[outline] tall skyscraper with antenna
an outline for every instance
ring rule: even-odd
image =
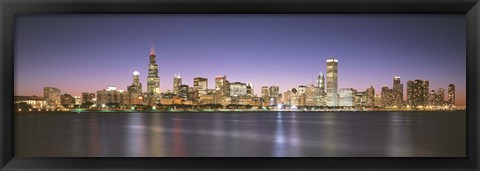
[[[158,75],[158,67],[156,63],[156,57],[153,45],[151,48],[150,54],[149,58],[150,57],[148,68],[147,87],[147,94],[151,96],[159,95],[160,93],[160,79]]]

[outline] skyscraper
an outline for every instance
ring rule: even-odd
[[[407,104],[414,108],[421,106],[426,106],[429,95],[429,81],[427,80],[411,80],[407,82]]]
[[[269,90],[270,100],[269,102],[270,106],[275,106],[279,103],[278,102],[279,99],[278,99],[280,91],[279,90],[279,86],[270,86]]]
[[[350,107],[354,106],[354,95],[356,94],[356,90],[352,88],[343,88],[339,90],[339,106]]]
[[[439,88],[437,92],[437,105],[443,106],[445,103],[444,104],[445,98],[445,92],[443,88]]]
[[[392,105],[399,107],[401,107],[403,103],[403,84],[401,84],[400,77],[401,76],[395,76],[393,80],[393,103]]]
[[[325,77],[322,72],[320,72],[317,77],[316,82],[316,92],[315,99],[316,103],[315,106],[325,106]]]
[[[186,85],[182,84],[183,85],[179,85],[178,88],[178,96],[184,100],[187,100],[188,99],[189,87],[190,86]]]
[[[436,106],[437,104],[437,92],[436,94],[435,90],[431,90],[430,93],[429,97],[428,98],[427,104],[430,106]]]
[[[195,78],[194,79],[194,88],[198,97],[202,96],[207,95],[208,84],[208,80],[207,78],[197,77]]]
[[[338,60],[334,58],[331,58],[326,60],[327,64],[327,79],[326,84],[327,82],[326,89],[326,102],[327,106],[338,106]]]
[[[455,105],[455,85],[453,84],[449,84],[448,87],[448,103],[450,107],[456,106]]]
[[[367,106],[375,106],[375,90],[373,86],[372,84],[372,86],[366,89],[367,99]]]
[[[61,94],[60,89],[53,87],[44,87],[44,96],[46,103],[46,105],[50,108],[55,108],[60,106],[61,104]]]
[[[156,63],[156,57],[153,45],[150,52],[150,62],[148,66],[148,70],[147,85],[147,91],[148,95],[152,96],[155,95],[159,95],[160,93],[160,79],[158,76],[158,67]]]
[[[173,93],[177,95],[179,94],[179,86],[182,85],[182,77],[181,79],[180,74],[176,74],[174,75],[173,84]]]
[[[232,83],[230,83],[230,96],[235,97],[243,96],[246,95],[247,91],[247,88],[246,83],[236,82]]]
[[[247,90],[247,94],[246,95],[250,97],[253,97],[254,95],[254,91],[253,84],[249,82],[247,82],[246,86]]]
[[[218,98],[220,98],[224,97],[229,96],[229,87],[228,82],[225,75],[221,75],[223,76],[216,76],[215,79],[215,92]]]
[[[394,93],[393,89],[389,89],[388,86],[383,86],[382,89],[381,94],[382,102],[382,106],[385,107],[392,107],[394,103]]]
[[[306,91],[307,87],[304,85],[300,85],[297,90],[298,104],[297,106],[306,106]]]
[[[131,85],[127,87],[128,95],[129,99],[129,103],[130,105],[137,104],[142,104],[143,100],[142,93],[142,85],[139,78],[139,73],[138,71],[134,71],[133,74],[133,81]]]
[[[270,94],[268,86],[262,86],[261,91],[262,101],[264,106],[268,106],[269,104],[270,99],[269,98]]]

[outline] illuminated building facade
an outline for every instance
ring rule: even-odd
[[[229,84],[225,75],[221,75],[223,76],[216,76],[215,79],[215,91],[218,99],[219,98],[223,98],[229,96]]]
[[[178,88],[178,97],[183,98],[181,99],[186,100],[188,99],[189,87],[188,85],[182,84],[183,85],[179,85]]]
[[[127,93],[126,94],[124,90],[116,90],[118,89],[114,86],[111,86],[106,89],[101,90],[97,91],[97,105],[103,107],[107,106],[114,107],[118,107],[121,105],[127,105],[128,103],[128,98],[129,100]]]
[[[437,92],[437,105],[442,106],[445,104],[445,90],[443,88],[439,88]]]
[[[372,86],[366,89],[367,99],[367,106],[375,106],[374,101],[375,103],[375,90],[373,86],[372,84]]]
[[[338,60],[334,58],[331,58],[326,60],[327,64],[327,71],[326,90],[326,102],[327,106],[338,106]]]
[[[427,101],[427,105],[430,106],[436,106],[437,104],[437,93],[433,90],[431,90]]]
[[[343,88],[339,90],[339,106],[347,107],[351,107],[355,105],[354,102],[354,94],[356,94],[356,90],[352,88]]]
[[[294,87],[290,90],[289,99],[290,104],[289,104],[291,108],[296,107],[294,106],[299,106],[299,100],[298,102],[299,96],[298,98],[299,94],[296,88]]]
[[[173,93],[177,95],[179,94],[179,86],[182,85],[182,77],[181,79],[180,74],[176,74],[174,75],[173,84]]]
[[[86,102],[93,103],[94,103],[96,99],[95,98],[95,93],[93,93],[83,92],[81,98],[82,99],[82,103],[88,103]]]
[[[15,96],[14,99],[14,103],[16,107],[17,105],[17,109],[13,109],[17,111],[20,109],[25,108],[42,109],[47,107],[47,104],[44,98],[43,97],[31,96]],[[22,107],[22,103],[26,105]]]
[[[315,102],[316,100],[315,106],[324,106],[326,105],[325,88],[325,77],[323,73],[321,72],[317,75],[316,82]]]
[[[279,99],[279,92],[280,94],[279,86],[270,86],[269,89],[269,97],[270,95],[269,104],[271,106],[277,106]]]
[[[448,87],[448,105],[451,107],[455,106],[455,85],[453,84],[449,84]]]
[[[247,90],[246,95],[250,97],[254,97],[255,95],[254,91],[253,84],[249,82],[247,82],[246,87]]]
[[[427,104],[428,99],[429,95],[429,81],[427,80],[411,80],[407,82],[407,104],[413,108],[422,107],[426,106]]]
[[[270,95],[268,86],[262,86],[261,91],[262,103],[263,101],[263,106],[268,106],[269,104],[270,98],[269,100]]]
[[[354,95],[354,102],[355,106],[361,107],[368,106],[368,99],[367,92],[356,92]]]
[[[289,106],[290,106],[290,96],[291,92],[290,90],[286,90],[283,94],[283,104]]]
[[[382,89],[381,93],[382,101],[382,107],[393,107],[394,101],[394,93],[393,89],[389,89],[388,86],[383,86]]]
[[[73,107],[75,104],[75,98],[71,95],[66,93],[66,94],[61,95],[61,105],[66,108],[69,107]]]
[[[317,99],[316,92],[318,91],[317,87],[312,84],[308,84],[306,87],[306,106],[316,106],[317,104]]]
[[[306,106],[306,86],[304,85],[299,85],[297,91],[298,91],[297,94],[298,99],[297,102],[298,102],[297,106]]]
[[[230,96],[234,97],[243,96],[247,94],[247,87],[246,83],[236,82],[232,83],[230,83]]]
[[[208,80],[207,78],[197,77],[195,78],[194,79],[194,88],[197,95],[199,97],[206,95],[207,95],[208,87]]]
[[[401,84],[400,76],[395,76],[393,80],[393,90],[392,88],[393,94],[393,100],[392,105],[397,107],[401,107],[403,104],[403,84]]]
[[[60,89],[53,87],[44,87],[44,96],[46,103],[46,104],[48,108],[53,108],[60,107],[61,105],[61,94]]]
[[[154,48],[152,45],[149,58],[150,58],[148,68],[147,87],[147,94],[150,96],[160,95],[160,79],[158,75],[158,66],[156,62],[156,57],[154,49]]]
[[[133,81],[131,85],[127,87],[129,103],[128,103],[129,105],[142,104],[143,102],[142,89],[142,85],[139,78],[139,73],[138,71],[134,71],[133,74]]]

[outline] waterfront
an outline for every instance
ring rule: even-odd
[[[62,157],[66,156],[77,157],[461,157],[466,155],[466,111],[444,111],[442,112],[232,112],[152,113],[55,113],[27,113],[15,114],[15,155],[21,157]]]

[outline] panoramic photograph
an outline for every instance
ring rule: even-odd
[[[466,20],[464,15],[349,15],[317,14],[313,15],[257,14],[253,15],[227,14],[155,14],[121,15],[64,14],[60,15],[18,15],[15,23],[14,100],[15,156],[22,157],[466,157]]]

